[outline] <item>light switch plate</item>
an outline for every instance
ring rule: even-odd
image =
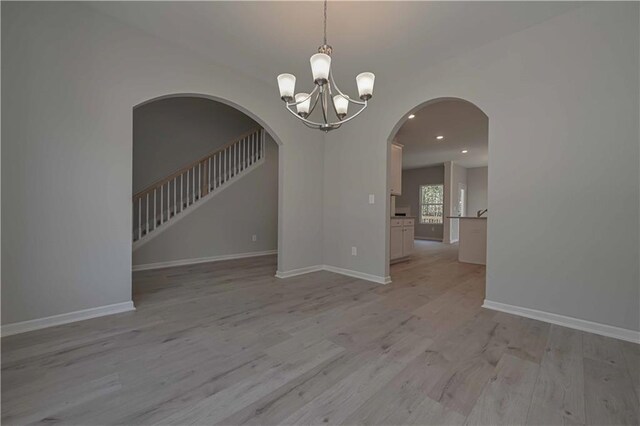
[[[351,252],[351,253],[353,256],[357,256],[357,247],[352,247]]]
[[[369,194],[369,204],[374,204],[375,202],[375,198],[374,194]]]

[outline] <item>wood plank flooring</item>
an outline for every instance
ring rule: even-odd
[[[640,400],[640,346],[481,308],[484,295],[484,266],[457,263],[457,247],[417,240],[418,253],[413,260],[392,266],[392,285],[383,286],[323,271],[283,280],[274,278],[276,259],[271,256],[134,273],[135,312],[89,320],[2,339],[2,423],[8,425],[44,423],[86,425],[121,424],[238,424],[457,425],[637,425]]]

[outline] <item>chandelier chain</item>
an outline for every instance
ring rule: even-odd
[[[327,31],[327,0],[324,0],[324,33],[323,44],[326,45],[327,43],[327,35],[326,37]]]

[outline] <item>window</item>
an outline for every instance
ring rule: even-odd
[[[419,219],[421,224],[443,224],[443,184],[438,184],[436,185],[424,185],[420,186],[420,215]]]

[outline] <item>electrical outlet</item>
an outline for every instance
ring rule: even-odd
[[[369,204],[374,204],[375,202],[375,198],[374,194],[369,194]]]
[[[431,228],[431,231],[435,231],[435,227],[433,225]]]
[[[353,256],[357,256],[357,247],[352,247],[351,249],[351,253]]]
[[[255,242],[257,241],[257,236],[258,235],[254,234],[252,236],[252,241]]]

